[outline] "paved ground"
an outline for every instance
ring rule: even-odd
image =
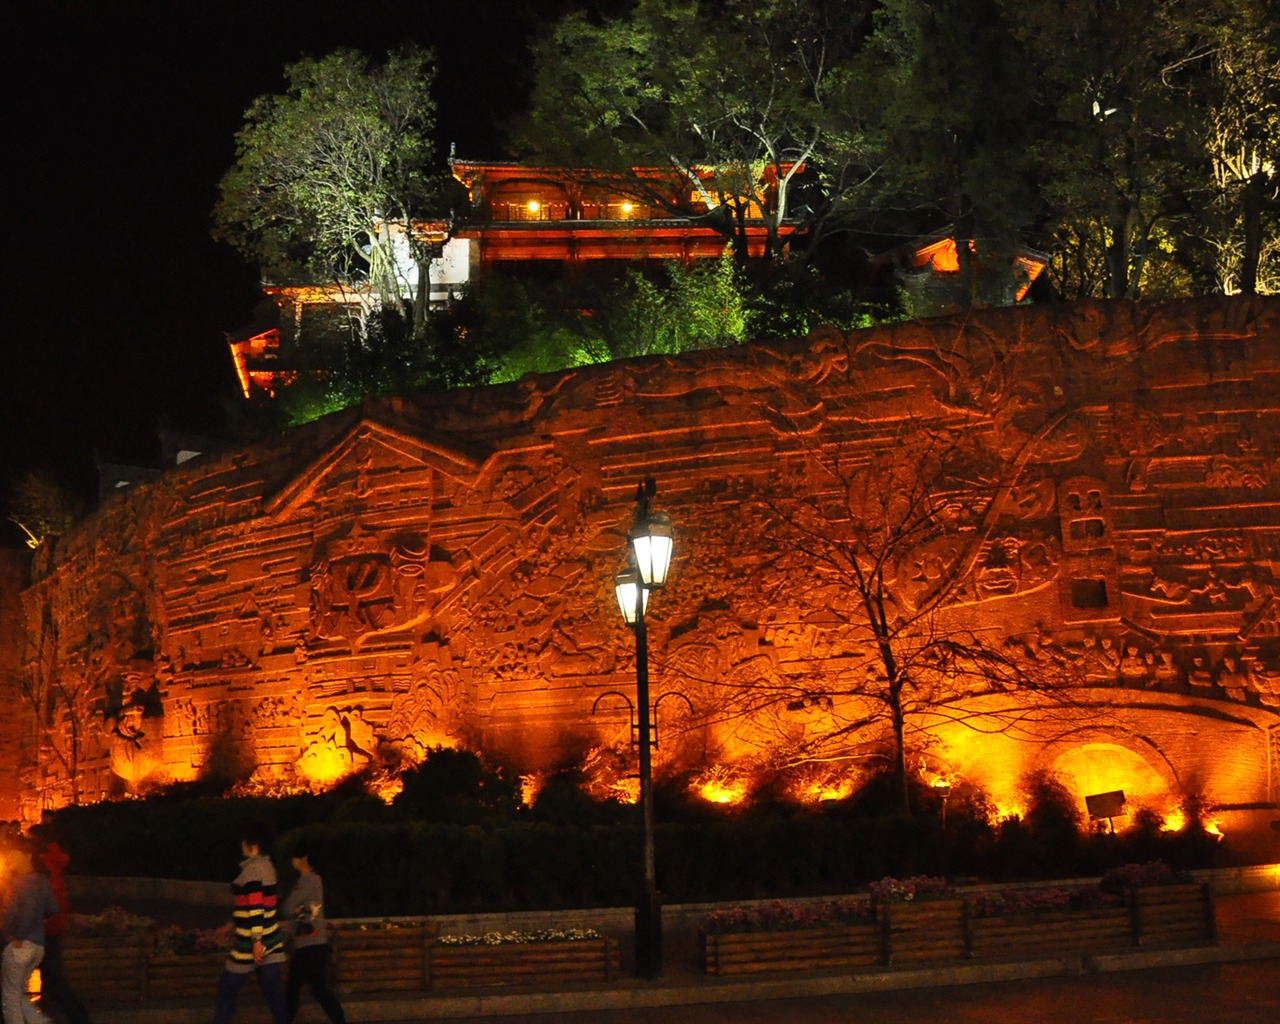
[[[1043,1024],[1273,1024],[1280,1019],[1280,982],[1275,961],[1250,962],[989,984],[932,988],[853,996],[811,997],[661,1009],[532,1014],[485,1018],[487,1024],[588,1024],[673,1024],[842,1024],[991,1024],[995,1022],[1035,1022]]]

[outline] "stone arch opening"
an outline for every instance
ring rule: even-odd
[[[1157,747],[1140,737],[1092,732],[1059,741],[1046,751],[1041,763],[1062,778],[1079,803],[1082,812],[1086,807],[1085,798],[1091,795],[1121,791],[1125,794],[1127,818],[1142,807],[1167,817],[1177,813],[1183,798],[1182,786],[1172,767]]]

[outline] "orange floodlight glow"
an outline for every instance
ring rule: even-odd
[[[318,748],[308,752],[308,756],[299,763],[299,770],[309,782],[317,786],[324,787],[337,783],[351,771],[350,761],[337,749]]]
[[[1025,803],[1018,801],[996,802],[994,815],[996,823],[1003,821],[1024,817],[1026,811]]]
[[[691,790],[707,802],[725,805],[737,805],[744,802],[748,794],[748,779],[733,769],[722,766],[713,766],[696,779],[691,786]]]
[[[539,772],[520,775],[521,797],[522,804],[527,807],[533,807],[546,781],[544,773]]]
[[[615,782],[610,789],[610,795],[620,803],[627,804],[635,804],[639,803],[639,777],[629,777]]]
[[[386,805],[391,805],[396,797],[403,791],[404,787],[403,779],[399,776],[392,776],[370,785],[369,791]]]

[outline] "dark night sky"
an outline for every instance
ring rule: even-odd
[[[441,65],[436,90],[441,156],[454,140],[461,155],[476,158],[503,157],[499,124],[519,107],[528,62],[523,43],[530,26],[551,21],[574,0],[154,0],[25,0],[5,7],[7,224],[4,392],[0,400],[0,488],[30,468],[52,468],[82,490],[95,487],[94,459],[147,465],[158,460],[157,428],[196,433],[219,432],[224,405],[239,400],[223,334],[249,324],[259,298],[254,271],[233,251],[208,237],[217,181],[234,160],[233,137],[252,98],[283,87],[282,66],[305,53],[318,55],[346,45],[378,54],[409,39],[435,48]]]

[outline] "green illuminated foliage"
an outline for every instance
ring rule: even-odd
[[[28,472],[14,486],[10,495],[10,520],[17,525],[24,535],[29,547],[35,548],[47,538],[62,535],[84,514],[84,508],[67,489],[46,472]]]
[[[766,228],[765,263],[782,255],[781,225],[795,219],[814,229],[842,208],[866,177],[868,136],[862,130],[856,98],[859,80],[854,58],[869,4],[836,3],[830,0],[640,0],[627,16],[598,20],[580,11],[564,18],[535,46],[535,84],[522,142],[539,159],[574,167],[589,166],[625,176],[645,201],[686,216],[702,204],[707,222],[733,242],[739,266],[746,262],[746,222],[753,219]],[[684,176],[685,188],[678,196],[631,172],[636,166],[669,167]],[[793,198],[804,182],[823,186]]]
[[[358,291],[369,289],[381,308],[398,310],[418,333],[425,322],[424,267],[431,254],[429,244],[413,235],[407,241],[411,261],[419,270],[417,290],[406,279],[404,262],[393,255],[390,233],[378,225],[411,223],[439,210],[445,177],[434,170],[434,103],[430,95],[436,67],[431,53],[411,49],[389,53],[381,62],[353,50],[340,50],[319,59],[304,58],[285,69],[287,88],[283,94],[261,96],[247,109],[244,128],[236,136],[237,160],[222,180],[215,215],[215,234],[258,263],[266,278],[282,283],[337,282]]]

